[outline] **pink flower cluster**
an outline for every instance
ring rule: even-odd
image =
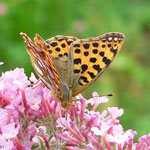
[[[137,133],[135,131],[129,130],[125,131],[117,118],[123,115],[123,109],[119,109],[116,107],[110,107],[102,112],[101,113],[96,111],[97,107],[104,103],[108,102],[108,98],[105,96],[101,97],[95,92],[93,92],[93,96],[91,99],[87,100],[80,95],[76,96],[77,102],[73,104],[75,105],[71,110],[65,111],[61,106],[59,101],[55,100],[50,94],[50,90],[43,86],[42,82],[36,80],[35,76],[32,73],[29,81],[23,69],[16,68],[15,70],[2,73],[2,76],[0,78],[0,149],[11,150],[49,149],[54,149],[59,150],[63,149],[72,150],[105,150],[103,149],[112,150],[150,150],[150,135],[145,135],[139,138],[136,144],[133,140]],[[89,104],[91,107],[90,111],[88,108]]]

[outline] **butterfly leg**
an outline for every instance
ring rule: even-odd
[[[41,82],[40,78],[39,80],[38,80],[34,83],[27,85],[30,86],[33,88],[36,88]]]

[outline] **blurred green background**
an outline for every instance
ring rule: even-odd
[[[53,36],[62,34],[75,36],[79,38],[85,38],[98,36],[107,32],[122,32],[125,36],[125,42],[120,53],[106,72],[90,87],[86,90],[83,94],[87,99],[91,97],[93,91],[96,91],[101,94],[105,94],[114,93],[114,97],[110,97],[110,102],[106,104],[102,104],[99,108],[101,111],[109,106],[116,106],[125,110],[124,114],[120,119],[121,123],[126,130],[130,128],[137,131],[138,133],[137,137],[150,132],[150,0],[118,0],[114,1],[110,0],[6,0],[4,1],[0,1],[0,63],[2,60],[5,64],[0,67],[0,72],[3,72],[7,70],[12,70],[17,67],[24,68],[27,75],[29,76],[31,72],[34,72],[28,55],[25,49],[25,44],[19,33],[24,32],[28,34],[33,39],[36,33],[40,34],[45,40]]]

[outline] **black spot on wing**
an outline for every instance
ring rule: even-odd
[[[84,63],[81,67],[82,71],[81,73],[84,73],[88,68],[89,67],[85,64]]]
[[[79,53],[78,54],[82,51],[79,49],[75,49],[75,53]]]
[[[67,44],[70,45],[73,41],[74,40],[67,40]]]
[[[111,46],[111,44],[108,44],[109,49]]]
[[[98,73],[103,69],[99,67],[101,66],[99,65],[93,65],[93,67],[96,71],[97,70]]]
[[[83,85],[81,82],[82,79],[84,83],[88,83],[89,82],[86,77],[82,76],[79,78],[79,83],[82,87]]]
[[[60,54],[59,53],[58,57],[62,57],[64,55]]]
[[[74,44],[74,47],[80,47],[80,44]]]
[[[74,69],[74,73],[80,73],[80,70],[78,69]]]
[[[102,42],[105,43],[106,42],[106,38],[101,39]]]
[[[119,48],[113,49],[113,47],[109,50],[114,53],[114,56],[116,56],[118,49]]]
[[[102,61],[105,63],[107,61],[107,57],[103,57]]]
[[[84,45],[83,43],[83,47],[86,49],[89,49],[90,45],[89,43],[85,43]]]
[[[103,57],[105,53],[105,52],[102,51],[98,54]]]
[[[56,42],[52,42],[49,44],[53,47],[57,46],[59,44]]]
[[[97,54],[98,52],[98,50],[97,49],[93,49],[93,54]]]
[[[84,56],[88,56],[89,54],[88,50],[87,52],[86,50],[84,53]]]
[[[90,58],[90,62],[95,63],[97,59],[93,57],[94,58]]]
[[[58,46],[55,50],[58,52],[60,52],[60,48]]]
[[[81,64],[81,59],[79,58],[75,59],[74,60],[74,64]]]
[[[63,55],[68,57],[68,53],[63,53],[65,54]]]
[[[62,48],[65,48],[66,47],[65,43],[63,43],[61,44]]]
[[[104,44],[103,43],[102,48],[105,48],[106,45]]]
[[[48,51],[51,55],[52,51],[52,50],[48,50]]]
[[[109,59],[106,58],[108,57],[103,57],[102,61],[108,66],[111,62],[111,60]]]
[[[106,63],[107,67],[111,62],[111,60],[109,59],[107,59]]]
[[[99,43],[95,42],[91,44],[94,46],[92,47],[98,47],[99,45]]]
[[[64,40],[64,39],[65,38],[61,38],[57,40],[60,42]]]
[[[50,46],[48,45],[45,46],[48,48],[50,48]]]
[[[89,74],[92,79],[96,77],[95,76],[93,72],[88,71],[87,73]]]

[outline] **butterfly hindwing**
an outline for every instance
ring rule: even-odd
[[[72,36],[68,36],[58,35],[56,36],[46,40],[45,42],[46,44],[47,49],[50,55],[54,57],[61,58],[61,57],[66,56],[68,57],[68,54],[71,43],[72,43],[78,39]]]
[[[81,40],[78,40],[72,43],[69,53],[69,75],[70,84],[72,87],[73,96],[75,96],[91,85],[104,71],[110,64],[118,53],[119,52],[124,40],[124,35],[120,33],[108,33],[101,36],[94,38],[85,39]]]
[[[45,43],[43,39],[38,35],[36,35],[35,40],[34,38],[35,42],[34,44],[31,39],[24,33],[21,33],[21,35],[24,39],[27,45],[27,50],[30,56],[32,64],[36,72],[46,87],[53,90],[54,93],[60,93],[58,94],[62,95],[62,89],[60,79],[56,69],[51,58],[49,57]]]
[[[66,83],[67,85],[68,83],[68,55],[70,46],[74,41],[78,40],[78,39],[72,36],[68,36],[58,35],[56,36],[51,38],[45,41],[47,49],[48,52],[55,66],[60,77],[60,79],[61,81]]]

